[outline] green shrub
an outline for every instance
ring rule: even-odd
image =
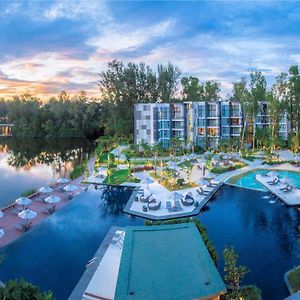
[[[288,277],[288,279],[294,293],[295,292],[300,291],[300,267],[297,267],[295,268],[289,272]]]
[[[217,174],[221,174],[225,172],[231,171],[242,168],[248,165],[242,162],[238,162],[240,163],[237,163],[233,165],[221,167],[213,167],[211,170],[211,172]]]
[[[25,191],[22,193],[21,194],[22,197],[27,197],[31,195],[36,193],[36,189],[30,189],[26,191]]]
[[[27,282],[23,279],[19,279],[21,280],[12,280],[8,281],[5,287],[1,288],[0,289],[0,299],[7,300],[19,300],[17,299],[24,300],[52,300],[54,299],[51,292],[48,292],[50,291],[44,293],[40,291],[40,289],[36,286],[32,284]]]
[[[250,285],[249,286],[245,286],[241,287],[239,293],[240,299],[247,300],[260,300],[261,298],[261,290],[256,287],[257,286]],[[237,296],[237,291],[229,290],[228,291],[228,292],[225,296],[225,300],[232,300],[239,299]]]
[[[84,174],[87,169],[87,161],[83,161],[82,163],[75,165],[70,173],[70,177],[72,180],[77,178]]]
[[[206,227],[197,219],[193,218],[182,218],[180,219],[173,219],[162,221],[154,221],[146,220],[145,223],[146,226],[159,225],[163,225],[180,224],[185,223],[194,222],[211,256],[215,264],[217,265],[218,259],[218,255],[215,247],[211,241],[209,239]]]

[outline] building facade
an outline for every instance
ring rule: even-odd
[[[185,142],[187,146],[197,145],[201,147],[216,148],[222,140],[233,138],[240,138],[244,121],[242,107],[239,102],[229,101],[216,101],[214,102],[192,102],[170,103],[140,103],[135,105],[134,110],[134,138],[136,144],[146,143],[150,145],[161,143],[165,147],[169,147],[171,138],[177,138]],[[260,109],[255,121],[257,128],[265,128],[270,126],[270,117],[268,111],[267,102],[260,102]],[[287,140],[290,129],[287,113],[283,113],[280,119],[278,135],[284,140]],[[250,132],[253,131],[253,119],[246,122]]]

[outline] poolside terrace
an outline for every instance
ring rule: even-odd
[[[124,239],[125,233],[125,228],[113,226],[108,232],[102,242],[92,259],[87,263],[85,271],[73,291],[68,300],[75,300],[82,299],[86,300],[105,299],[114,299],[114,295],[117,281],[122,251],[122,244]],[[120,239],[119,243],[116,237],[120,237],[120,233],[124,234]]]
[[[219,189],[223,183],[216,183],[212,186],[204,186],[205,190],[207,193],[200,195],[197,191],[199,187],[184,189],[176,191],[170,191],[162,185],[153,179],[153,183],[148,185],[147,190],[160,204],[159,208],[154,210],[148,209],[145,211],[145,203],[142,201],[137,201],[138,194],[140,190],[140,186],[137,186],[135,190],[124,208],[124,212],[129,214],[146,218],[153,220],[162,220],[174,218],[186,217],[190,216],[197,215],[200,211],[211,198]],[[183,195],[189,194],[197,205],[184,205],[182,201],[180,201],[180,209],[172,211],[168,208],[167,202],[172,202],[169,198],[176,193]],[[146,179],[151,177],[148,173],[141,172],[134,175],[142,181]]]
[[[71,199],[82,191],[85,187],[81,184],[76,184],[77,188],[76,192],[69,193],[63,189],[66,184],[61,184],[57,183],[50,186],[53,190],[52,192],[45,194],[38,192],[28,197],[32,202],[28,205],[25,207],[37,213],[36,217],[29,221],[30,227],[31,228],[39,224],[52,213],[55,213],[55,211],[59,210],[67,204]],[[0,240],[0,248],[12,242],[21,236],[26,234],[20,225],[25,225],[24,221],[17,214],[22,211],[22,207],[15,202],[10,205],[2,209],[3,216],[0,220],[0,227],[4,230],[4,234]],[[44,199],[50,195],[59,197],[60,201],[55,204],[55,209],[51,211],[54,206],[49,203],[44,202]]]
[[[271,176],[266,176],[259,174],[256,175],[256,180],[259,182],[273,194],[287,205],[300,205],[300,189],[293,187],[292,190],[286,190],[287,184],[282,182],[283,181],[278,180],[276,184],[275,183],[273,184],[274,181],[276,177],[272,178]]]

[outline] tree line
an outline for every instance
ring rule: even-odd
[[[14,97],[10,100],[0,99],[0,116],[15,124],[13,132],[15,136],[29,137],[64,138],[79,138],[83,137],[92,138],[100,135],[115,136],[132,136],[133,132],[134,108],[134,103],[196,101],[217,101],[221,99],[220,92],[221,86],[220,82],[211,80],[202,82],[196,76],[181,77],[181,70],[170,62],[164,65],[160,64],[154,69],[144,63],[125,63],[115,60],[108,63],[107,69],[99,74],[99,98],[88,98],[86,92],[82,91],[71,97],[67,92],[63,91],[56,97],[52,97],[47,101],[42,101],[36,97],[28,94]],[[300,78],[298,66],[291,66],[287,73],[282,73],[277,76],[275,83],[271,86],[267,86],[266,79],[262,73],[258,71],[249,72],[249,76],[245,77],[234,83],[231,93],[226,97],[227,100],[238,101],[242,104],[242,109],[245,116],[242,131],[241,141],[244,145],[247,141],[249,125],[256,118],[259,111],[259,101],[268,101],[271,127],[268,135],[277,143],[278,139],[277,135],[280,116],[284,111],[288,111],[293,134],[299,143],[300,103]],[[262,134],[254,123],[253,130],[253,148],[257,143],[256,138]]]
[[[108,69],[100,74],[99,84],[101,92],[104,113],[106,119],[105,132],[112,135],[126,135],[133,132],[133,109],[135,103],[148,102],[213,101],[220,101],[221,82],[211,80],[202,82],[195,76],[180,77],[181,72],[177,67],[170,63],[165,66],[159,64],[156,71],[143,63],[139,64],[131,63],[125,65],[117,60],[108,64]],[[253,71],[233,84],[232,92],[228,95],[225,100],[237,101],[241,102],[244,119],[241,140],[242,145],[248,142],[247,138],[251,135],[253,148],[258,145],[257,137],[268,136],[273,148],[280,143],[278,132],[280,117],[286,110],[290,119],[293,142],[299,148],[300,101],[300,78],[298,66],[291,66],[287,73],[282,73],[277,76],[275,82],[272,86],[268,86],[265,78],[261,71]],[[266,101],[268,105],[268,113],[270,117],[270,128],[262,130],[256,127],[255,120],[260,110],[259,101]],[[249,132],[250,125],[252,125],[252,133]]]
[[[15,137],[30,138],[45,138],[49,139],[72,138],[94,138],[102,134],[102,121],[101,105],[98,100],[88,98],[86,92],[82,91],[72,97],[67,92],[63,91],[56,97],[52,97],[47,101],[43,101],[33,95],[25,94],[19,96],[15,96],[10,100],[0,99],[0,113],[1,123],[14,123],[13,134]]]

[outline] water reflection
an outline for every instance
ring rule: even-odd
[[[87,158],[94,148],[94,142],[86,140],[68,140],[68,139],[56,141],[38,140],[20,140],[12,138],[1,138],[0,143],[0,207],[19,197],[22,192],[29,189],[36,188],[54,181],[58,177],[62,176],[67,177],[74,163],[79,162]]]
[[[241,263],[249,267],[251,271],[246,277],[246,283],[251,284],[256,284],[263,292],[263,299],[281,300],[289,295],[283,280],[283,274],[292,267],[300,263],[299,253],[300,249],[298,241],[299,237],[299,233],[297,229],[300,224],[300,212],[295,208],[285,206],[280,200],[270,204],[270,199],[266,197],[267,193],[227,186],[224,186],[219,192],[214,201],[209,204],[210,209],[204,213],[199,215],[200,220],[206,225],[209,235],[216,247],[221,258],[224,245],[233,245],[239,254]],[[223,262],[220,258],[219,269],[223,273]]]
[[[123,214],[123,210],[131,194],[132,194],[133,188],[127,187],[114,187],[110,186],[110,187],[105,188],[103,192],[101,201],[99,205],[101,209],[101,215],[104,217],[110,215],[115,215]],[[122,191],[122,197],[120,197],[120,191]]]

